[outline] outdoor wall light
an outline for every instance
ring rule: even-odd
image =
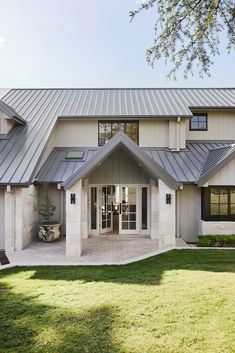
[[[76,202],[76,197],[75,193],[71,193],[70,196],[70,202],[71,204],[75,204]]]
[[[171,194],[166,194],[166,204],[171,204]]]

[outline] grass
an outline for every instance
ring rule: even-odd
[[[117,353],[231,353],[235,351],[235,250],[210,250],[176,250],[136,263],[124,266],[78,267],[21,267],[0,271],[0,352],[39,353],[104,353],[108,352]]]

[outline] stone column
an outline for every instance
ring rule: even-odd
[[[158,184],[158,229],[159,243],[159,247],[164,247],[168,246],[175,245],[176,223],[176,216],[175,199],[175,195],[176,191],[167,186],[163,181],[159,179]],[[171,203],[169,204],[166,203],[166,194],[171,194]]]
[[[155,182],[152,180],[150,180],[150,194],[151,204],[150,208],[151,212],[151,222],[150,220],[151,228],[151,238],[154,239],[158,239],[158,189]]]
[[[9,191],[5,190],[5,223],[5,250],[8,252],[13,252],[15,249],[15,197],[14,193]]]
[[[79,180],[73,187],[66,191],[66,256],[75,257],[80,257],[82,254],[82,204],[81,200],[82,190],[82,180]],[[71,203],[71,194],[75,194],[75,204]]]
[[[81,214],[82,222],[82,237],[83,239],[87,239],[88,237],[88,198],[89,182],[88,178],[86,178],[83,183],[81,198],[82,204],[82,210]]]

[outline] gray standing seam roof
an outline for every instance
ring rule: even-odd
[[[209,155],[215,149],[231,149],[231,146],[226,143],[204,143],[188,143],[184,151],[176,152],[171,151],[166,148],[139,148],[145,153],[149,155],[159,165],[163,168],[174,178],[181,183],[196,183],[201,174],[203,166]],[[36,177],[36,181],[40,183],[44,182],[60,184],[64,182],[74,173],[80,169],[82,165],[96,153],[98,149],[80,148],[79,149],[85,151],[85,157],[83,161],[73,160],[66,160],[65,156],[69,150],[79,150],[76,148],[61,148],[54,148],[53,150],[39,172]],[[209,167],[212,168],[213,164]]]
[[[7,117],[11,118],[15,120],[21,124],[26,124],[26,121],[12,108],[2,101],[0,99],[0,112],[1,112],[8,116]]]
[[[0,140],[0,184],[7,184],[16,185],[20,184],[29,185],[33,180],[39,162],[47,142],[56,122],[58,117],[87,118],[97,118],[101,119],[122,118],[136,119],[140,118],[191,117],[192,113],[189,108],[225,108],[235,108],[235,88],[213,89],[156,89],[151,89],[12,89],[5,95],[1,99],[26,121],[28,125],[15,127],[8,140]],[[169,157],[170,164],[173,157]]]

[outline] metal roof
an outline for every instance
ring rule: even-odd
[[[0,88],[0,99],[7,94],[10,90],[11,89],[4,88]]]
[[[19,116],[19,115],[15,110],[8,105],[2,101],[0,99],[0,112],[5,114],[8,118],[13,119],[20,123],[21,124],[26,124],[26,121]]]
[[[218,151],[222,146],[222,149],[231,149],[231,146],[224,142],[216,143],[203,143],[188,143],[185,150],[179,152],[171,151],[165,148],[143,148],[139,147],[143,152],[147,154],[159,165],[163,168],[174,178],[179,182],[184,183],[197,183],[197,180],[201,174],[203,166],[207,160],[209,154],[215,150]],[[65,157],[69,150],[78,149],[74,148],[54,148],[52,152],[36,177],[37,182],[62,183],[80,169],[84,163],[92,157],[96,153],[98,149],[79,148],[85,151],[85,157],[83,161],[70,160],[66,160]],[[210,167],[211,169],[214,165],[212,163]]]
[[[0,184],[29,184],[33,181],[33,177],[44,149],[58,117],[80,117],[87,118],[92,117],[107,118],[140,118],[175,117],[179,116],[184,117],[190,117],[192,114],[189,108],[235,108],[235,88],[213,89],[156,89],[151,89],[12,89],[7,94],[2,97],[2,101],[7,104],[17,112],[22,118],[28,122],[27,126],[20,126],[15,128],[8,140],[0,140]]]
[[[198,185],[202,186],[206,182],[220,170],[230,161],[235,158],[235,144],[231,144],[231,145],[220,147],[214,149],[209,151],[206,158],[201,170],[200,175],[197,181]]]

